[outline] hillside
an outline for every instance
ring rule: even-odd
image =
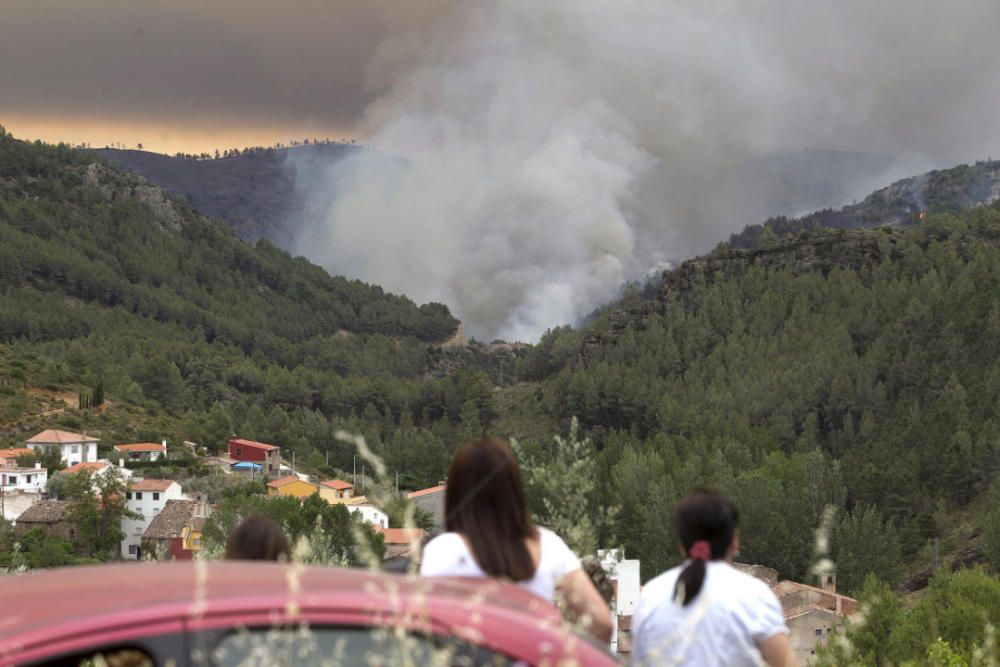
[[[237,238],[225,224],[195,211],[142,180],[103,163],[97,156],[65,147],[22,142],[0,132],[0,391],[3,398],[0,445],[15,444],[27,430],[56,426],[92,430],[118,440],[195,440],[215,450],[235,431],[248,438],[279,441],[315,469],[350,468],[354,451],[332,437],[337,428],[362,429],[414,488],[438,480],[457,432],[491,418],[492,381],[476,349],[443,350],[435,344],[452,338],[459,324],[442,304],[421,305],[360,282],[332,276],[301,258],[294,258],[265,240],[253,247]],[[91,393],[102,381],[110,405],[82,411],[50,397]]]
[[[524,360],[524,374],[544,378],[536,394],[540,414],[564,420],[575,414],[600,443],[602,479],[597,506],[621,505],[614,534],[653,571],[673,563],[668,509],[685,490],[698,483],[718,485],[734,496],[744,513],[743,559],[770,565],[789,578],[804,578],[814,557],[812,533],[827,503],[839,509],[832,530],[832,553],[843,590],[857,592],[867,571],[896,585],[906,575],[909,586],[921,585],[939,547],[942,562],[984,562],[979,539],[991,519],[974,510],[1000,471],[1000,368],[996,350],[1000,327],[1000,204],[952,214],[928,214],[923,222],[906,229],[821,230],[761,244],[750,250],[722,249],[665,273],[656,288],[627,296],[583,330],[555,329]]]
[[[162,188],[172,197],[182,198],[189,206],[203,213],[229,223],[239,237],[252,243],[263,237],[282,248],[290,248],[294,232],[290,224],[302,204],[302,194],[296,191],[296,170],[315,171],[321,165],[329,165],[361,148],[341,143],[316,143],[283,148],[257,149],[214,159],[199,159],[170,156],[138,150],[100,149],[93,151],[117,167],[137,175]]]
[[[949,169],[932,171],[918,176],[900,180],[865,197],[861,202],[842,207],[838,210],[825,209],[797,218],[778,217],[769,219],[762,224],[750,225],[730,237],[729,245],[734,248],[749,248],[761,241],[767,231],[777,236],[824,228],[844,229],[887,225],[905,227],[916,224],[926,212],[957,212],[1000,199],[1000,161],[985,161],[970,165],[962,165]]]

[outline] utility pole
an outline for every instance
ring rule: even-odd
[[[354,455],[353,459],[352,483],[356,489],[357,485],[356,462],[356,455]]]

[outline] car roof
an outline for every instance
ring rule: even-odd
[[[391,589],[401,594],[422,594],[442,598],[480,598],[487,594],[490,604],[535,611],[540,598],[520,587],[484,579],[438,578],[434,580],[360,569],[300,566],[256,561],[177,561],[94,565],[32,571],[3,578],[4,597],[15,604],[6,605],[0,627],[0,640],[29,626],[70,622],[74,619],[123,610],[178,603],[193,604],[197,599],[212,601],[247,597],[252,591],[254,598],[289,596],[289,571],[294,570],[302,594],[317,593],[347,595],[357,594],[369,595],[373,589]],[[56,600],[73,600],[73,605],[52,604]]]
[[[5,606],[0,618],[0,655],[36,650],[57,639],[88,638],[110,626],[129,624],[150,626],[169,618],[193,628],[211,626],[210,619],[224,617],[236,622],[294,608],[306,619],[314,612],[350,613],[359,622],[382,624],[387,618],[427,615],[426,629],[478,641],[475,637],[488,638],[497,626],[508,626],[504,632],[516,637],[515,626],[522,626],[540,641],[543,634],[564,635],[556,607],[521,587],[491,579],[423,578],[375,571],[246,561],[186,562],[113,564],[41,570],[4,577]],[[470,618],[479,627],[469,630]]]

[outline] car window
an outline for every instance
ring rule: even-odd
[[[65,656],[39,663],[33,663],[34,667],[157,667],[157,663],[149,653],[142,649],[131,647],[116,647],[88,651],[77,655]]]
[[[214,667],[277,667],[333,665],[340,667],[378,667],[403,664],[467,667],[495,667],[516,666],[524,664],[500,653],[449,637],[416,634],[389,628],[297,626],[293,627],[241,629],[225,634],[215,643],[209,663]]]

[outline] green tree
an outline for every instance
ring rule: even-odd
[[[53,447],[45,447],[30,454],[18,456],[16,460],[19,466],[24,467],[34,467],[36,462],[40,462],[47,471],[50,479],[58,472],[62,470],[66,467],[63,461],[59,448]]]
[[[1000,571],[1000,476],[991,483],[987,496],[987,505],[989,509],[983,519],[982,542],[984,554],[995,571]]]
[[[93,475],[87,470],[70,476],[63,490],[64,496],[72,502],[70,517],[76,527],[85,555],[104,560],[115,557],[125,536],[121,526],[123,518],[139,518],[126,505],[127,482],[117,468],[112,466],[100,475]]]
[[[577,555],[595,554],[598,547],[597,537],[602,527],[612,524],[617,507],[593,507],[589,500],[595,492],[596,475],[594,446],[589,438],[580,438],[577,420],[573,418],[567,438],[555,436],[552,449],[544,453],[532,453],[514,443],[515,450],[519,453],[521,469],[527,495],[537,500],[532,509],[535,521],[559,534]]]
[[[842,512],[835,520],[832,538],[831,558],[836,562],[838,587],[848,595],[859,592],[868,575],[872,575],[891,585],[895,585],[900,577],[901,547],[897,532],[893,524],[884,520],[873,506],[862,506],[858,505],[849,513]]]

